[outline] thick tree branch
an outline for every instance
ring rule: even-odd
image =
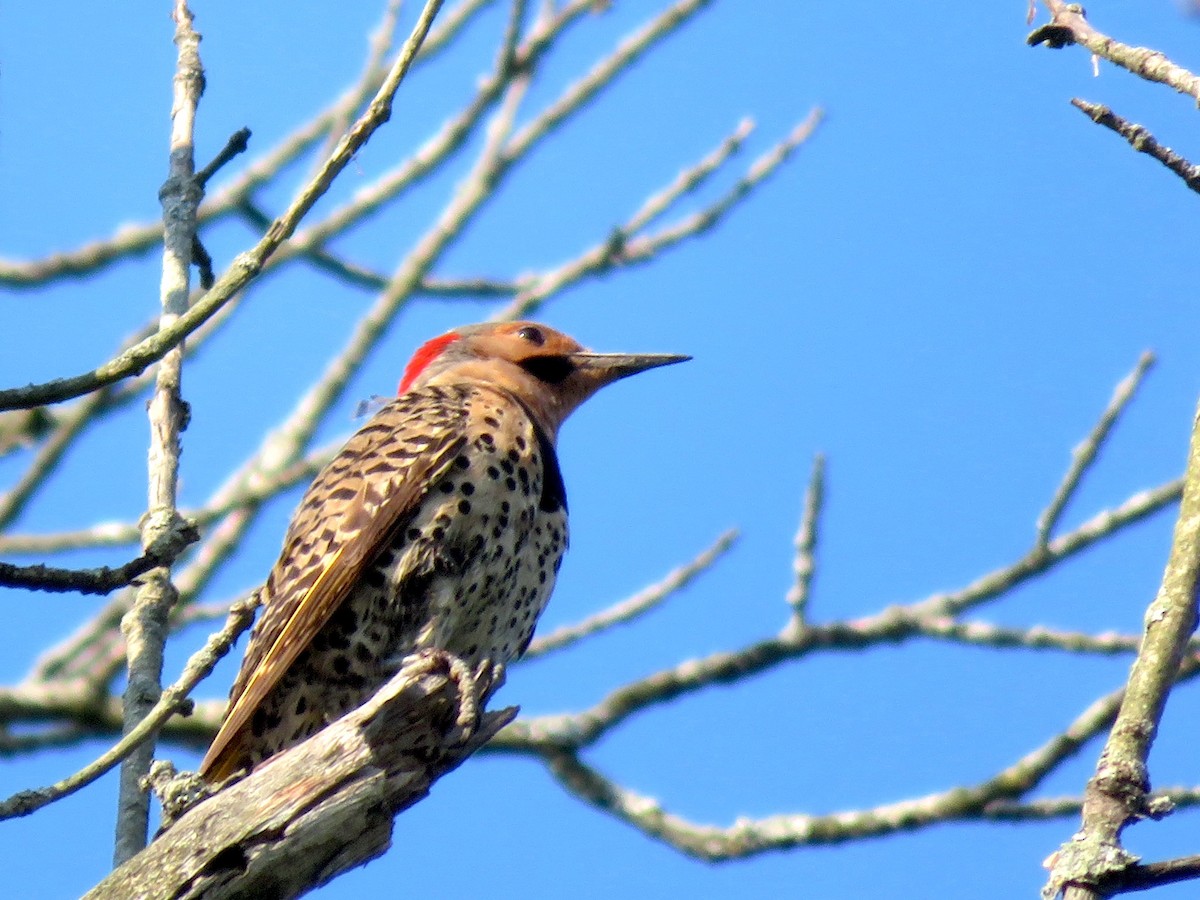
[[[1082,5],[1061,0],[1042,0],[1052,15],[1051,22],[1033,31],[1026,40],[1031,47],[1044,43],[1049,47],[1057,49],[1072,44],[1084,46],[1096,56],[1107,60],[1146,80],[1167,85],[1200,101],[1200,78],[1189,71],[1175,64],[1159,51],[1124,44],[1094,29],[1088,22]]]
[[[86,895],[89,900],[191,897],[200,900],[241,897],[294,898],[387,850],[394,816],[424,798],[436,780],[459,765],[514,716],[515,708],[484,713],[485,704],[500,682],[488,668],[474,676],[461,663],[443,653],[433,652],[408,659],[399,673],[366,704],[303,743],[263,764],[245,779],[228,786],[182,815],[164,834]]]
[[[195,177],[194,150],[195,115],[204,87],[204,74],[199,53],[200,35],[193,29],[193,17],[186,0],[176,0],[173,11],[177,57],[171,118],[169,176],[160,192],[164,222],[160,333],[171,328],[187,310],[196,233],[196,213],[203,189]],[[155,387],[149,406],[150,431],[148,509],[142,524],[142,545],[147,551],[186,527],[176,507],[182,432],[190,415],[181,392],[183,350],[180,344],[166,353],[157,367]],[[168,564],[149,569],[138,586],[133,606],[121,623],[127,646],[127,684],[123,699],[123,730],[126,735],[135,729],[160,699],[163,658],[168,618],[177,599]],[[117,806],[114,865],[118,865],[145,846],[149,817],[148,797],[140,782],[148,772],[155,748],[154,733],[134,747],[122,763]]]
[[[1194,421],[1182,501],[1174,533],[1170,555],[1158,594],[1147,610],[1141,645],[1129,676],[1125,698],[1085,793],[1081,831],[1057,853],[1044,896],[1052,897],[1062,892],[1071,900],[1097,900],[1104,895],[1099,883],[1138,861],[1121,847],[1120,836],[1125,827],[1143,817],[1161,815],[1165,810],[1149,806],[1147,799],[1150,783],[1147,760],[1169,692],[1176,679],[1197,619],[1196,605],[1200,568],[1200,407]]]

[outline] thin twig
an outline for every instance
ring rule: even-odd
[[[157,554],[146,553],[116,568],[104,566],[91,569],[68,569],[35,565],[22,567],[0,562],[0,586],[51,592],[75,592],[85,594],[105,594],[129,585],[139,577],[154,568],[163,565],[164,559]]]
[[[656,608],[709,568],[732,547],[738,536],[737,530],[729,530],[722,534],[713,544],[689,562],[675,569],[660,581],[647,587],[628,598],[576,624],[562,627],[532,642],[521,659],[527,660],[564,649],[586,638],[621,624],[625,624]]]
[[[1127,121],[1105,106],[1088,102],[1074,97],[1070,102],[1095,122],[1115,132],[1125,138],[1136,151],[1146,154],[1157,160],[1180,177],[1190,189],[1200,193],[1200,168],[1170,148],[1160,144],[1145,127]]]
[[[1184,480],[1180,479],[1132,495],[1118,506],[1095,515],[1073,531],[1052,540],[1043,548],[1036,546],[1023,558],[1012,566],[999,569],[985,575],[958,591],[936,594],[912,607],[912,614],[919,618],[943,616],[956,616],[987,601],[1045,571],[1053,565],[1114,533],[1117,529],[1141,520],[1178,501],[1182,494]]]
[[[243,127],[232,134],[223,148],[208,164],[194,174],[194,178],[199,187],[203,190],[214,175],[225,165],[238,155],[247,151],[252,132],[249,128]]]
[[[1117,385],[1107,407],[1086,439],[1072,451],[1072,462],[1045,511],[1039,516],[1037,524],[1037,544],[1042,547],[1046,546],[1068,503],[1074,495],[1087,471],[1093,463],[1118,419],[1136,392],[1144,377],[1155,361],[1153,354],[1148,351],[1142,354],[1134,370]]]
[[[953,643],[1002,649],[1055,650],[1079,654],[1104,655],[1121,655],[1136,652],[1139,642],[1138,636],[1114,633],[1091,634],[1059,630],[1037,625],[1026,628],[1000,626],[992,623],[977,621],[963,622],[947,617],[918,619],[915,628],[924,636]]]
[[[109,401],[111,394],[110,389],[103,389],[83,399],[66,413],[50,433],[49,439],[39,448],[33,459],[15,484],[0,497],[0,530],[4,529],[22,512],[29,501],[59,464],[66,452],[83,430]]]
[[[1147,890],[1170,884],[1200,878],[1200,855],[1193,855],[1170,860],[1144,864],[1135,864],[1128,869],[1104,879],[1099,886],[1103,892],[1103,896],[1110,897],[1116,894]]]
[[[753,119],[743,118],[721,144],[694,165],[681,171],[674,181],[660,192],[651,196],[623,227],[627,235],[633,235],[647,227],[665,213],[681,198],[697,190],[736,153],[743,147],[755,127]]]
[[[631,225],[658,217],[661,212],[657,207],[663,196],[672,194],[672,188],[653,196],[625,223],[614,228],[604,241],[551,271],[535,275],[511,302],[491,316],[494,321],[529,317],[551,297],[586,278],[604,275],[614,268],[647,263],[656,259],[665,251],[685,240],[698,236],[713,227],[789,157],[793,151],[809,138],[819,123],[822,115],[821,110],[814,110],[791,134],[760,157],[750,166],[745,176],[715,202],[652,235],[634,236]],[[693,171],[702,170],[720,151],[719,147],[715,154],[698,164]],[[689,178],[686,172],[673,183],[677,186]]]
[[[317,270],[329,273],[351,285],[376,292],[387,287],[390,281],[388,276],[340,256],[322,246],[306,243],[304,249],[297,251],[297,257],[307,260]],[[419,286],[416,292],[439,297],[464,297],[474,299],[514,295],[520,288],[515,282],[481,278],[471,279],[454,279],[426,277]],[[257,204],[248,201],[240,209],[245,220],[261,232],[268,228],[272,220]]]
[[[1083,796],[1071,796],[1019,801],[997,801],[989,805],[987,812],[988,818],[994,821],[1021,822],[1028,821],[1043,821],[1078,814],[1082,808]],[[1200,788],[1171,788],[1154,791],[1150,796],[1150,802],[1158,804],[1169,804],[1174,808],[1180,810],[1200,806]]]
[[[825,456],[818,453],[814,458],[809,481],[805,494],[804,507],[800,526],[794,541],[795,552],[793,564],[794,581],[786,596],[786,600],[792,610],[792,618],[788,628],[803,628],[806,623],[806,613],[812,583],[816,570],[815,555],[818,539],[819,520],[825,494]]]
[[[325,145],[318,154],[318,160],[325,158],[331,153],[337,141],[344,136],[361,107],[378,88],[387,71],[386,58],[392,48],[402,4],[401,0],[388,0],[379,24],[369,37],[365,64],[354,89],[346,93],[339,101],[329,124]]]

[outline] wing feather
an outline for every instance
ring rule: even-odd
[[[351,440],[314,480],[290,526],[282,552],[263,590],[266,594],[262,616],[253,633],[231,695],[227,714],[199,769],[212,782],[231,775],[237,763],[241,742],[256,710],[345,599],[382,548],[415,514],[428,491],[451,467],[466,442],[463,425],[465,405],[439,404],[441,415],[432,417],[412,393],[395,400]],[[384,470],[363,463],[377,457],[388,460]],[[393,472],[385,484],[379,483],[383,471]]]

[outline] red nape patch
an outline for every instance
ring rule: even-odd
[[[405,369],[398,388],[398,395],[405,393],[427,365],[440,355],[448,345],[459,339],[460,335],[454,332],[450,332],[425,342],[414,354]]]

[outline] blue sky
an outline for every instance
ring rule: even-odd
[[[1072,95],[1107,104],[1194,159],[1192,103],[1102,63],[1095,78],[1086,52],[1026,48],[1023,4],[881,4],[849,14],[843,4],[725,1],[690,23],[520,167],[436,271],[446,275],[511,275],[560,263],[592,244],[750,115],[758,127],[747,148],[696,202],[710,199],[818,103],[829,113],[816,138],[718,229],[647,266],[576,287],[539,315],[595,349],[692,353],[694,362],[619,384],[589,403],[564,429],[559,448],[572,505],[572,548],[541,630],[574,621],[660,577],[734,525],[744,533],[732,554],[658,613],[569,653],[515,668],[499,699],[533,714],[583,708],[617,685],[674,663],[769,636],[785,623],[793,538],[812,454],[827,454],[829,482],[812,619],[849,619],[963,584],[1020,556],[1076,445],[1144,349],[1160,359],[1064,520],[1067,528],[1181,472],[1200,379],[1192,195],[1177,178],[1069,106]],[[737,817],[857,808],[909,798],[986,777],[1040,744],[1124,678],[1129,661],[910,642],[890,649],[815,657],[639,715],[587,755],[604,772],[693,820],[725,826]],[[398,822],[390,854],[319,892],[329,898],[389,894],[518,897],[851,897],[916,898],[968,882],[977,898],[1032,896],[1044,878],[1039,862],[1076,829],[1075,820],[1016,826],[957,824],[842,847],[803,849],[712,867],[685,858],[567,797],[533,761],[473,759]],[[164,176],[173,51],[168,9],[7,4],[0,9],[0,256],[25,259],[72,247],[158,214],[156,192]],[[199,505],[293,403],[372,298],[299,269],[264,278],[232,325],[184,371],[193,414],[183,457],[182,502]],[[209,83],[199,116],[199,157],[207,159],[243,124],[254,130],[251,158],[335,96],[358,72],[374,3],[330,15],[327,3],[195,5]],[[7,387],[96,365],[157,309],[157,258],[51,288],[0,294],[0,384]],[[1166,561],[1171,513],[1138,526],[980,613],[988,622],[1135,633]],[[0,825],[0,864],[24,897],[71,897],[100,880],[109,862],[116,779],[112,776],[32,817]],[[144,507],[145,419],[137,404],[85,439],[13,531],[43,532],[136,517]],[[488,67],[503,15],[483,15],[446,65],[417,72],[401,93],[392,123],[354,161],[335,194],[344,199],[433,130]],[[495,311],[487,301],[419,304],[400,318],[321,431],[321,440],[348,433],[359,398],[392,390],[409,352],[426,337]],[[9,649],[0,660],[0,683],[18,682],[40,652],[99,607],[96,598],[8,593],[0,607]],[[1096,28],[1200,66],[1200,28],[1169,1],[1095,2],[1087,7]],[[440,176],[337,246],[357,259],[389,271],[447,196],[462,169]],[[528,100],[535,109],[658,7],[619,2],[566,40]],[[1195,784],[1196,688],[1173,695],[1150,765],[1155,785]],[[296,493],[271,507],[205,598],[230,598],[266,575]],[[107,745],[100,742],[0,763],[4,795],[74,772]],[[1195,812],[1128,832],[1128,847],[1151,858],[1196,851]],[[1094,743],[1045,785],[1039,797],[1079,792],[1099,751]],[[204,236],[219,267],[251,242],[248,230],[225,223]],[[197,629],[168,648],[168,679],[204,635]],[[241,650],[198,693],[224,696]],[[288,198],[282,190],[263,198],[277,212]],[[124,561],[123,549],[79,563]],[[20,471],[5,459],[0,485]],[[198,759],[170,748],[183,767]]]

